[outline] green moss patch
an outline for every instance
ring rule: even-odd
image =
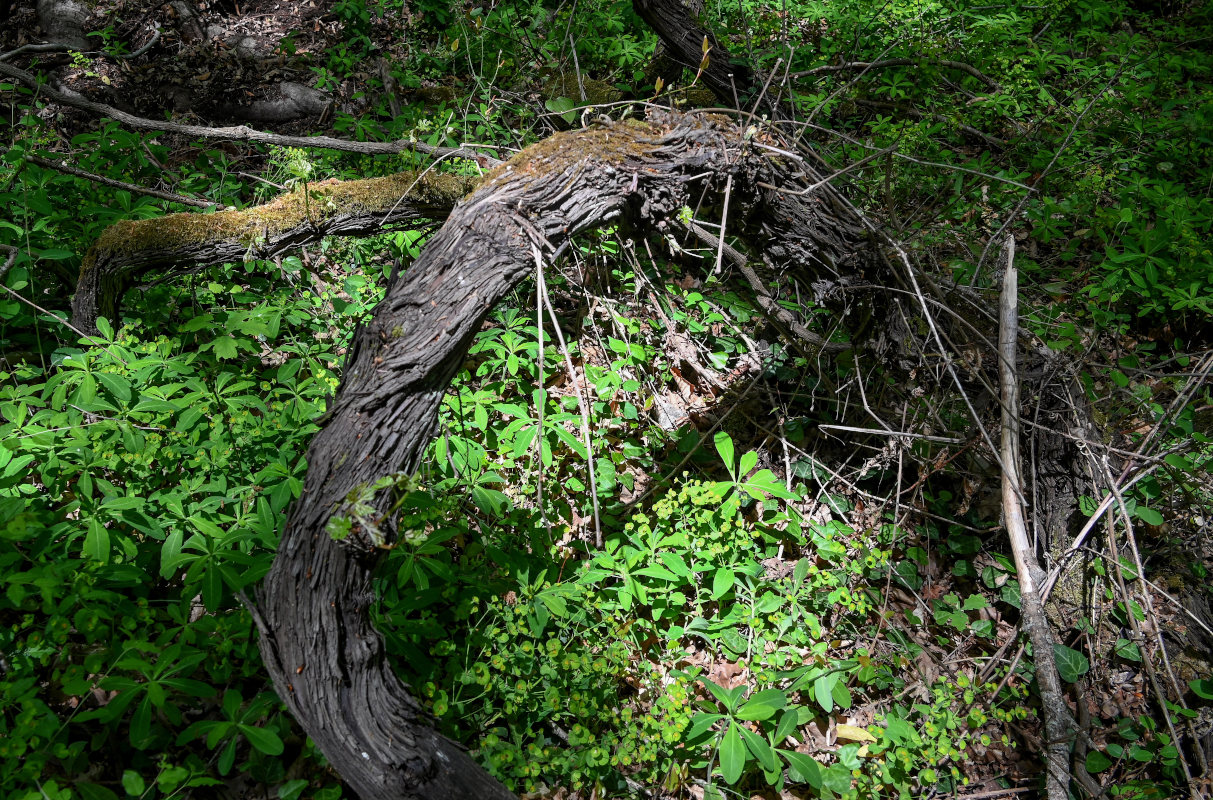
[[[265,204],[246,209],[209,213],[177,213],[154,219],[119,221],[105,230],[84,261],[82,274],[92,267],[100,255],[127,254],[224,241],[236,241],[251,245],[307,224],[319,224],[340,216],[370,212],[387,212],[404,198],[413,205],[452,206],[479,183],[478,178],[432,173],[403,172],[388,176],[352,181],[329,180],[306,185],[284,194]]]

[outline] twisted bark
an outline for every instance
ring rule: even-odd
[[[355,340],[328,423],[310,444],[304,493],[291,509],[276,559],[260,591],[261,650],[278,694],[334,767],[362,798],[494,798],[510,796],[456,745],[434,732],[387,662],[381,637],[370,624],[373,571],[384,551],[360,534],[338,541],[327,532],[334,517],[355,520],[386,513],[391,493],[371,488],[384,476],[415,471],[433,434],[438,405],[485,315],[542,259],[554,259],[577,232],[619,221],[661,229],[703,190],[718,195],[730,175],[735,206],[751,217],[740,229],[756,234],[782,264],[842,264],[853,250],[854,220],[838,219],[825,194],[791,198],[761,191],[758,182],[779,185],[788,179],[783,166],[766,158],[722,118],[668,113],[644,123],[617,123],[555,136],[528,149],[489,175],[479,189],[457,206],[414,265],[397,281]]]

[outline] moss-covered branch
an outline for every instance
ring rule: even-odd
[[[115,319],[123,292],[146,273],[155,270],[179,272],[207,265],[249,258],[270,258],[328,236],[367,236],[423,219],[444,220],[457,201],[480,183],[478,178],[428,172],[420,174],[409,172],[383,177],[352,181],[331,180],[300,187],[265,204],[242,210],[211,213],[179,213],[153,219],[120,221],[106,229],[84,259],[72,307],[72,322],[83,331],[95,332],[98,316]]]

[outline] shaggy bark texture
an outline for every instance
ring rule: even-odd
[[[699,77],[724,105],[731,108],[744,108],[755,89],[754,71],[747,62],[732,59],[729,52],[711,32],[696,22],[690,9],[680,0],[633,0],[633,9],[659,36],[666,50],[666,55],[692,71],[697,70],[703,57],[703,43],[706,37],[709,47],[708,64]]]
[[[618,123],[558,135],[527,150],[489,175],[477,191],[457,206],[414,265],[397,281],[355,340],[327,424],[310,445],[304,493],[291,509],[275,562],[260,591],[261,649],[279,695],[335,768],[362,798],[489,798],[509,796],[456,745],[438,735],[386,661],[382,639],[369,620],[373,572],[383,552],[360,522],[369,519],[391,541],[390,492],[370,489],[383,476],[415,472],[434,431],[437,407],[484,317],[538,262],[556,259],[575,233],[613,222],[660,230],[674,224],[682,206],[719,196],[729,175],[739,229],[757,237],[781,264],[844,266],[856,251],[856,220],[838,217],[827,188],[800,198],[761,191],[758,182],[782,186],[790,180],[785,167],[767,158],[723,118],[670,113],[653,117],[648,123]],[[329,534],[332,519],[345,519],[353,533],[339,541]]]

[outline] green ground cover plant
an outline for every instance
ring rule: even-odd
[[[693,242],[613,229],[582,235],[542,306],[529,280],[483,323],[439,413],[439,432],[418,475],[390,476],[399,530],[376,581],[377,621],[394,665],[444,732],[523,797],[909,797],[1013,787],[1029,763],[1039,704],[1029,659],[1010,659],[1021,601],[1015,568],[965,452],[970,420],[963,404],[923,389],[907,415],[905,445],[842,447],[821,434],[881,397],[897,379],[855,355],[815,361],[780,338],[744,285],[713,274],[714,255]],[[260,203],[285,186],[430,167],[419,155],[379,156],[232,147],[133,132],[111,121],[60,131],[42,99],[0,82],[10,121],[0,156],[0,244],[17,247],[0,309],[0,790],[20,800],[209,797],[228,790],[288,799],[350,796],[267,683],[247,600],[270,567],[287,510],[302,490],[307,443],[322,424],[354,329],[425,246],[430,228],[322,243],[272,261],[248,259],[147,283],[89,338],[63,324],[83,255],[109,223],[186,209],[29,162],[26,157],[66,158],[85,171],[207,198],[216,209]],[[745,3],[705,3],[700,18],[761,69],[802,75],[781,98],[827,163],[845,165],[888,151],[841,177],[849,198],[897,236],[924,271],[993,299],[1000,237],[1012,234],[1020,251],[1025,327],[1053,351],[1074,359],[1075,378],[1117,453],[1154,440],[1151,472],[1123,492],[1123,516],[1152,552],[1085,550],[1078,571],[1091,608],[1066,623],[1056,654],[1062,679],[1079,696],[1097,697],[1081,767],[1114,798],[1171,797],[1188,790],[1213,695],[1208,662],[1186,651],[1172,662],[1176,690],[1155,699],[1143,676],[1160,651],[1133,623],[1175,628],[1144,601],[1148,580],[1173,594],[1207,583],[1211,391],[1203,381],[1213,309],[1213,61],[1207,3],[1170,14],[1121,1],[986,7],[955,3]],[[658,43],[628,3],[399,3],[344,0],[329,10],[344,39],[306,62],[318,89],[358,85],[334,112],[332,130],[353,140],[496,145],[502,155],[583,120],[589,88],[634,101],[685,103],[693,69],[668,84],[650,69]],[[806,286],[780,300],[826,338],[859,337],[881,321],[848,318]],[[1076,502],[1087,517],[1108,495],[1095,485]],[[434,169],[477,175],[474,161],[450,157]],[[399,86],[403,106],[394,114],[383,74]],[[640,114],[606,102],[586,113]],[[686,221],[721,222],[689,207]],[[386,73],[366,68],[384,52]],[[754,136],[771,122],[753,113]]]

